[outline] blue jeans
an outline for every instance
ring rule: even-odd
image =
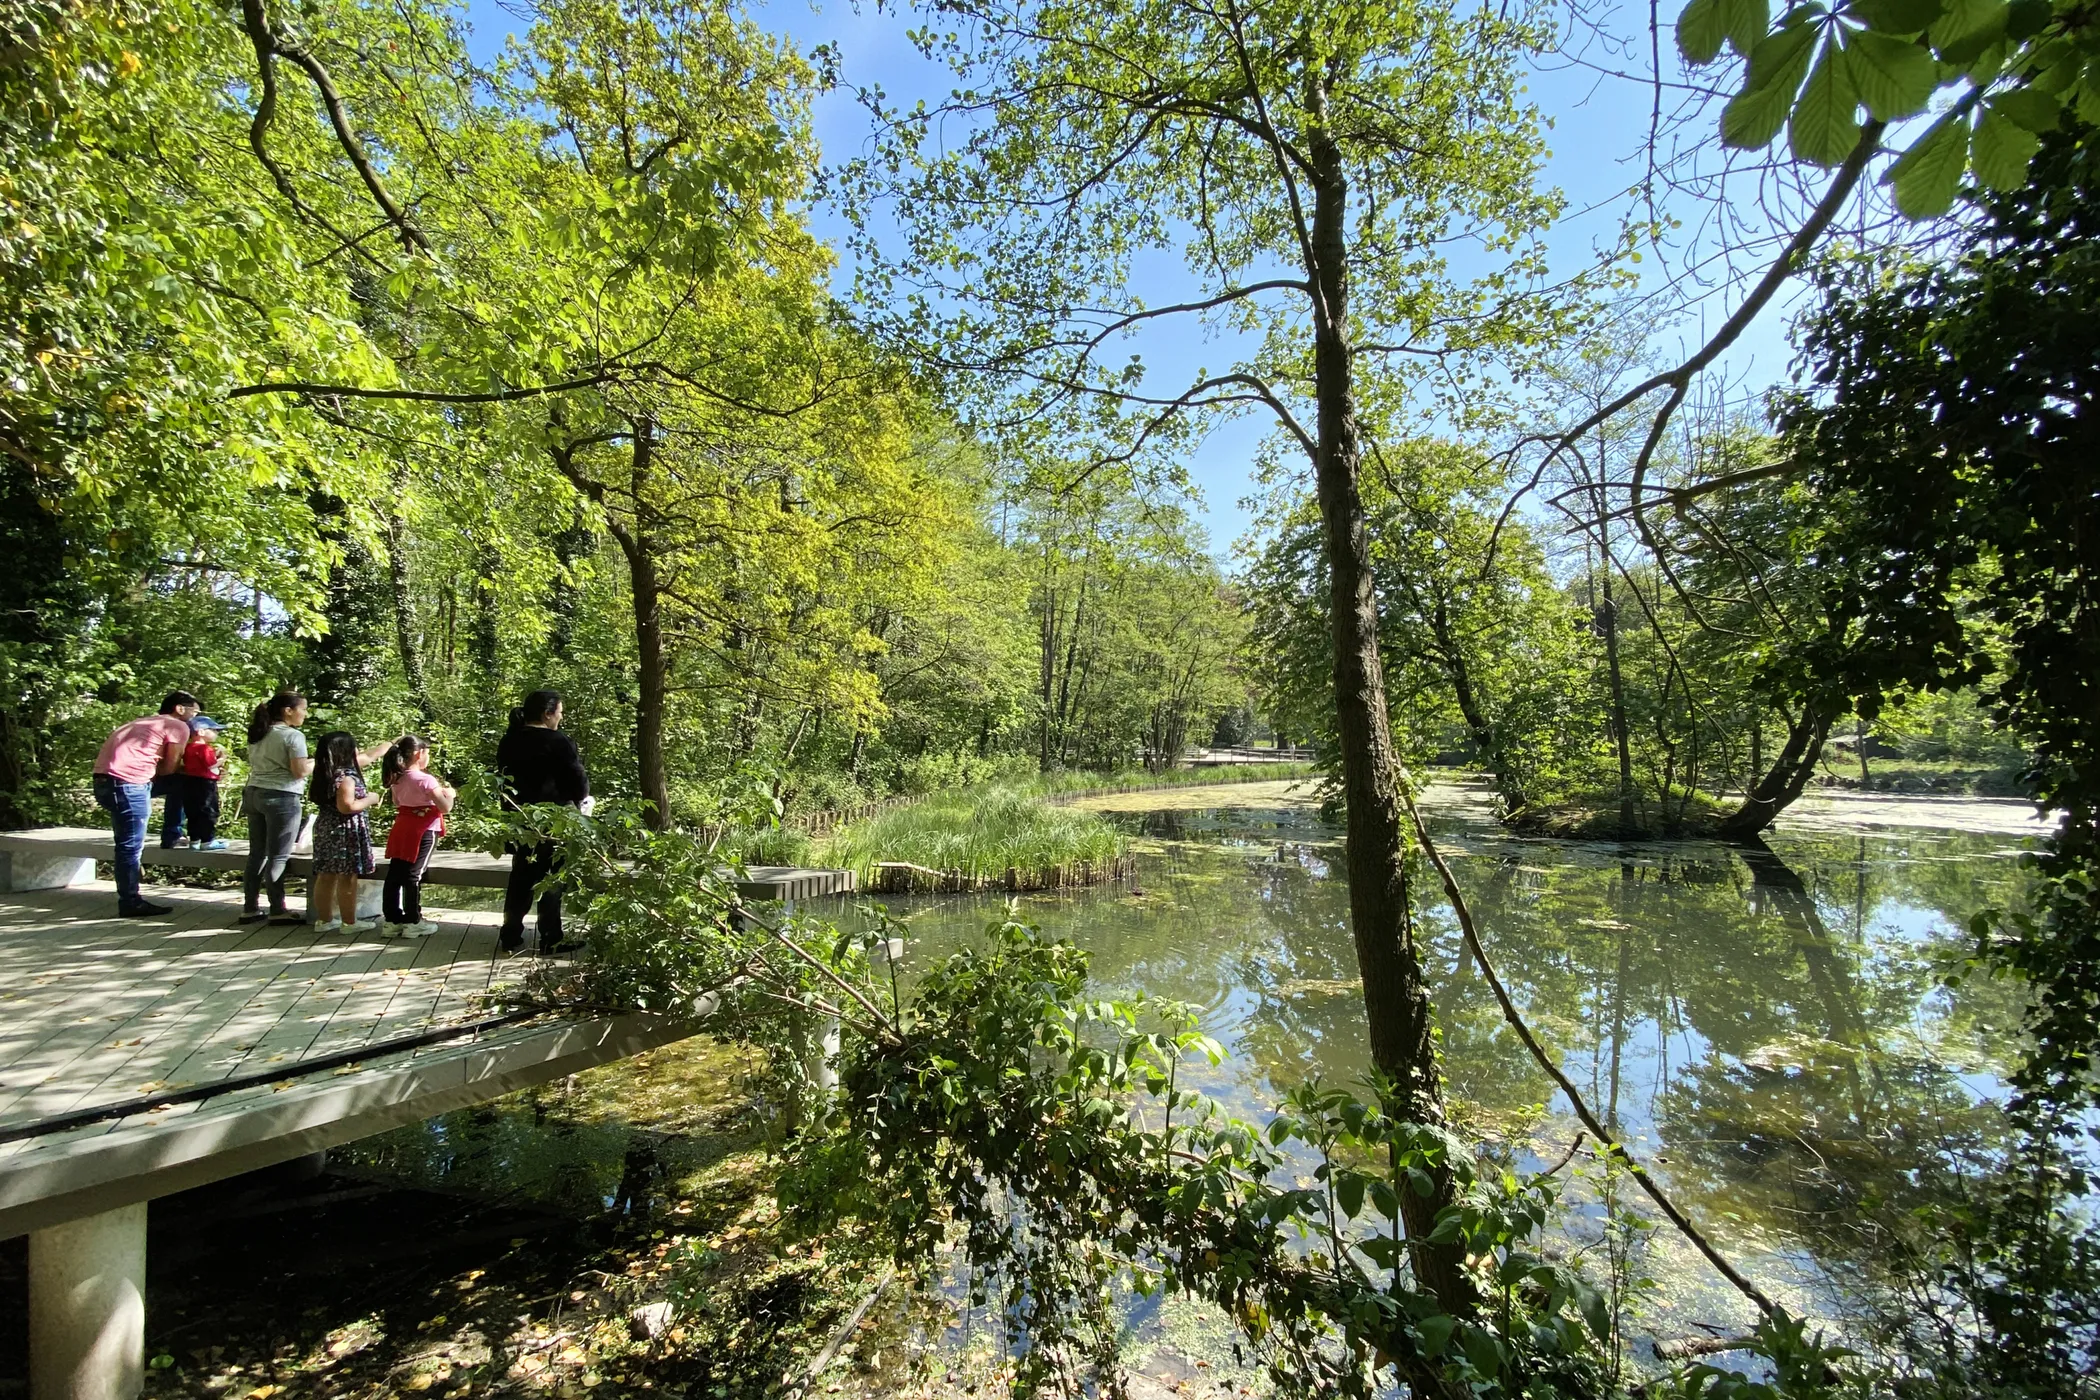
[[[106,774],[96,774],[93,780],[94,797],[98,805],[111,814],[115,845],[115,876],[120,908],[130,910],[143,902],[140,892],[140,863],[150,819],[151,784],[145,783],[123,783]]]

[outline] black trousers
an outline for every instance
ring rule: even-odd
[[[513,845],[508,848],[513,862],[506,888],[501,940],[507,948],[522,945],[525,914],[532,905],[535,888],[558,866],[559,852],[556,843],[548,841],[528,847]],[[561,890],[557,882],[539,896],[537,923],[540,949],[547,950],[560,943],[562,938]]]
[[[168,848],[187,831],[194,845],[215,840],[221,808],[218,780],[178,773],[168,775],[160,781],[164,803],[161,845]]]
[[[422,922],[420,887],[438,838],[438,831],[434,827],[423,834],[417,858],[412,861],[395,858],[389,859],[383,890],[384,916],[387,922],[397,924],[413,924]]]

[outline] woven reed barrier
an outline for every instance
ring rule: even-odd
[[[952,871],[942,871],[907,862],[878,862],[868,888],[870,892],[892,894],[925,893],[973,893],[999,890],[1021,892],[1074,888],[1110,882],[1125,883],[1136,878],[1137,862],[1133,856],[1125,855],[1104,861],[1074,861],[1040,869],[1026,870],[1010,867],[1002,874],[974,876]]]

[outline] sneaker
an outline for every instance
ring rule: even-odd
[[[314,924],[314,932],[318,935],[328,935],[341,931],[344,927],[341,920],[337,918]]]
[[[122,917],[135,918],[163,916],[174,912],[171,906],[157,904],[144,901],[127,907],[121,907],[119,912]]]
[[[565,939],[559,939],[550,943],[542,942],[536,950],[538,956],[549,958],[573,952],[576,946],[576,941]]]
[[[223,839],[214,839],[193,845],[192,849],[207,852],[222,851],[228,849],[229,843]]]
[[[234,922],[239,925],[249,925],[263,922],[267,916],[259,910],[246,910],[239,915]]]
[[[343,934],[362,934],[372,932],[382,927],[378,920],[360,920],[347,923],[339,923],[338,927]]]
[[[439,931],[439,926],[433,922],[422,921],[412,924],[400,926],[399,931],[403,936],[418,938],[428,937]]]
[[[163,849],[188,849],[193,844],[188,836],[179,836],[161,843]]]
[[[499,938],[499,949],[505,956],[515,956],[524,948],[524,938],[522,930],[506,930],[501,931]]]
[[[309,921],[304,917],[286,910],[272,911],[267,922],[275,926],[291,926],[303,924]]]

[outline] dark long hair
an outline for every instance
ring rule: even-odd
[[[388,749],[382,759],[382,786],[390,789],[396,780],[405,773],[418,755],[430,747],[428,741],[418,736],[410,734],[401,736]]]
[[[281,721],[287,711],[305,702],[303,694],[291,691],[280,691],[254,709],[247,726],[247,742],[251,745],[260,741],[276,723]]]
[[[353,735],[339,730],[324,735],[316,747],[316,761],[309,789],[309,798],[318,805],[332,808],[336,785],[341,777],[358,773],[358,751]]]
[[[162,715],[172,715],[178,707],[196,707],[199,703],[194,695],[187,691],[178,690],[167,693],[158,711]]]
[[[543,689],[534,691],[527,695],[521,705],[510,712],[509,725],[514,729],[525,725],[538,724],[554,714],[563,704],[560,692]]]

